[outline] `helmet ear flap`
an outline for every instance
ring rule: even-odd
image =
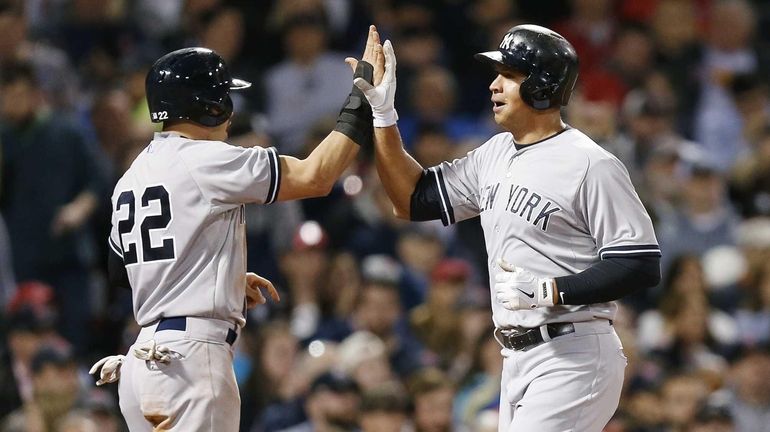
[[[552,104],[552,100],[555,93],[559,88],[558,84],[551,84],[543,83],[538,86],[537,79],[531,75],[525,79],[520,86],[520,94],[524,102],[535,109],[540,110],[549,109]]]

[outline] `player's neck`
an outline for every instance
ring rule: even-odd
[[[211,140],[213,136],[212,128],[205,127],[191,122],[179,122],[163,127],[163,132],[174,132],[186,138],[194,140]]]
[[[560,132],[566,128],[566,124],[561,119],[560,115],[536,115],[521,119],[522,121],[509,127],[509,131],[513,134],[514,140],[518,145],[525,145],[541,141]]]

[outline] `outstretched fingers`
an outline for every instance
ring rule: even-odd
[[[384,75],[383,79],[387,82],[391,82],[395,81],[396,59],[394,51],[390,40],[386,40],[383,46],[384,56]]]

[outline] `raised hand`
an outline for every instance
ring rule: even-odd
[[[377,31],[376,26],[370,24],[366,45],[361,60],[370,64],[374,67],[373,84],[377,85],[381,82],[384,74],[384,64],[383,47],[380,41],[379,33]],[[359,62],[360,61],[352,57],[346,57],[345,62],[350,65],[352,70],[355,72]]]
[[[394,107],[394,103],[396,87],[396,60],[393,48],[391,43],[388,39],[383,45],[384,57],[384,73],[381,83],[372,85],[364,79],[358,78],[354,79],[354,84],[362,91],[372,107],[375,127],[386,127],[394,125],[399,118]]]

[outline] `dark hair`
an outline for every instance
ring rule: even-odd
[[[407,386],[413,399],[417,397],[438,390],[445,389],[454,389],[454,386],[447,374],[437,368],[429,367],[420,370],[411,376],[409,377]]]
[[[381,412],[394,413],[407,413],[410,407],[409,400],[407,395],[402,387],[395,383],[387,383],[364,393],[361,400],[360,409],[361,413]]]
[[[0,15],[8,14],[17,17],[23,17],[23,9],[22,2],[18,1],[10,0],[0,0]]]
[[[746,73],[744,74],[738,74],[733,76],[730,82],[729,89],[734,98],[739,98],[762,88],[765,84],[760,75],[756,73]]]
[[[74,358],[71,351],[69,349],[50,346],[43,346],[34,355],[31,362],[31,368],[34,374],[40,373],[46,365],[63,366],[75,365]]]
[[[37,87],[39,83],[33,66],[27,62],[13,62],[3,66],[0,70],[0,85],[10,85],[21,81],[25,81],[31,85]]]

